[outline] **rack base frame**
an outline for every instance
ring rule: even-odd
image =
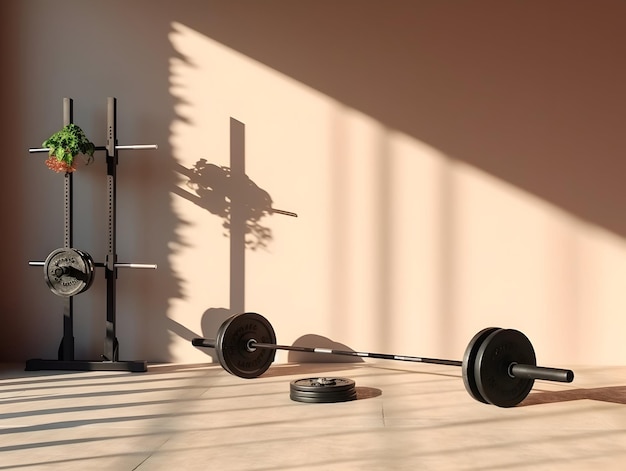
[[[119,371],[140,373],[148,370],[147,361],[140,360],[138,361],[78,361],[35,359],[31,359],[26,361],[25,371],[38,371],[47,370],[70,371]]]

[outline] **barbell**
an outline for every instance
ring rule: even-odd
[[[492,327],[484,329],[477,333],[468,344],[462,361],[378,353],[310,347],[278,345],[273,327],[267,319],[258,313],[247,312],[231,316],[222,323],[215,339],[197,338],[192,339],[192,346],[214,348],[220,365],[231,374],[244,378],[255,378],[266,372],[274,360],[276,350],[328,354],[453,366],[461,367],[464,385],[471,397],[480,402],[501,407],[512,407],[523,401],[532,389],[535,380],[542,380],[569,383],[574,380],[573,370],[537,366],[535,352],[529,339],[519,330]]]
[[[87,252],[73,248],[60,248],[52,251],[47,257],[45,261],[29,261],[29,266],[42,266],[46,283],[52,292],[57,296],[66,297],[74,296],[88,290],[93,282],[96,267],[103,267],[107,264],[94,262],[93,258]],[[114,263],[113,268],[138,268],[157,269],[157,264],[123,263]]]

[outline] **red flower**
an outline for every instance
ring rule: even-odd
[[[70,166],[64,161],[58,160],[56,156],[50,156],[45,162],[46,166],[52,170],[58,173],[70,173],[76,170],[74,165]]]

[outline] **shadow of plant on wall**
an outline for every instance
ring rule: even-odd
[[[186,184],[193,193],[187,191],[184,197],[213,214],[223,219],[224,237],[229,237],[232,229],[232,213],[238,214],[245,222],[245,248],[252,250],[267,247],[273,238],[271,229],[260,223],[263,217],[277,212],[272,206],[272,200],[268,192],[262,189],[257,185],[246,175],[234,175],[229,167],[212,164],[205,159],[199,159],[190,170],[180,165],[178,171],[189,179]]]

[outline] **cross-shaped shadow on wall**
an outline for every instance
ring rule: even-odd
[[[201,325],[203,333],[209,337],[214,337],[220,325],[232,314],[245,312],[245,250],[257,250],[267,247],[273,239],[271,229],[261,223],[264,217],[277,213],[296,217],[295,213],[279,210],[272,207],[272,199],[269,194],[250,179],[245,172],[245,125],[232,117],[230,123],[230,167],[212,164],[206,159],[200,159],[190,169],[178,164],[177,171],[187,179],[186,189],[178,187],[173,192],[222,219],[223,235],[230,238],[230,304],[229,308],[217,307],[208,308],[203,314]],[[189,340],[199,336],[177,323],[172,329],[179,335]],[[213,355],[213,349],[205,349],[207,354]]]

